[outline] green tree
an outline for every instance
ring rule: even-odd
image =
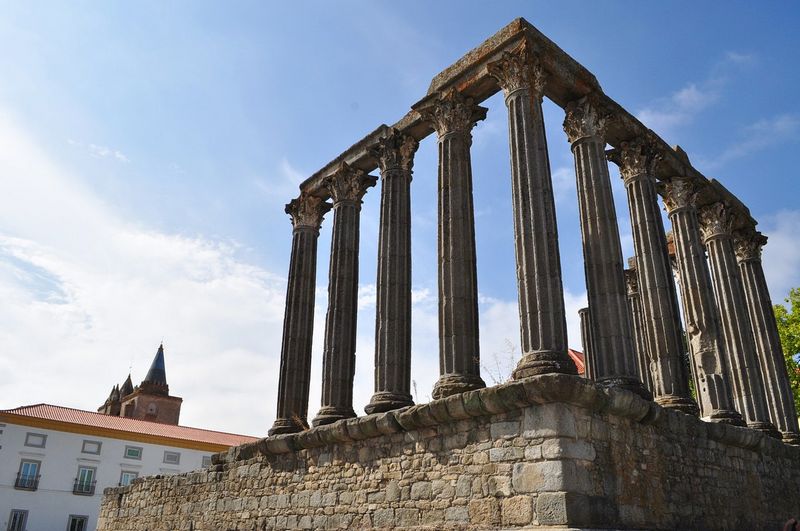
[[[783,351],[797,411],[800,412],[800,364],[798,360],[800,356],[800,288],[793,288],[785,300],[786,305],[775,305],[774,310]]]

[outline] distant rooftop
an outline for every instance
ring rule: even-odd
[[[254,437],[183,426],[179,426],[115,416],[106,415],[94,412],[47,404],[35,404],[7,410],[0,410],[0,421],[30,425],[57,430],[91,434],[120,439],[126,439],[213,451],[221,451],[225,448],[259,440]]]

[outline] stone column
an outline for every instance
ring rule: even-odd
[[[410,187],[414,154],[419,144],[414,138],[393,130],[387,137],[382,138],[373,152],[379,163],[382,181],[378,257],[375,354],[375,392],[365,410],[368,414],[391,410],[414,404],[410,392],[411,372],[411,242]]]
[[[286,213],[292,217],[293,233],[282,342],[276,419],[268,435],[297,432],[308,427],[307,418],[311,363],[318,236],[324,214],[330,210],[331,206],[318,197],[303,194],[286,205]]]
[[[684,351],[677,296],[671,270],[664,228],[657,197],[654,172],[659,156],[645,140],[638,139],[630,142],[623,142],[620,148],[608,152],[608,158],[618,164],[627,192],[639,284],[639,292],[641,327],[646,347],[646,356],[649,362],[650,385],[655,401],[664,407],[676,409],[696,416],[698,408],[689,391],[687,370],[683,358]]]
[[[594,361],[593,360],[594,350],[592,345],[591,330],[591,326],[589,308],[587,307],[579,309],[580,326],[584,355],[585,372],[584,376],[588,379],[594,379],[593,368]]]
[[[342,162],[335,172],[323,182],[332,197],[334,213],[329,270],[328,305],[324,340],[321,408],[311,423],[316,426],[355,416],[352,403],[356,342],[359,238],[361,202],[367,188],[375,185],[377,179]]]
[[[673,229],[673,238],[685,319],[687,341],[691,355],[695,386],[702,416],[705,420],[740,425],[744,425],[741,415],[735,410],[727,374],[727,366],[724,345],[718,323],[719,319],[710,275],[700,235],[697,210],[695,205],[696,191],[694,184],[687,179],[674,178],[659,186]]]
[[[487,109],[476,105],[454,89],[439,94],[433,103],[417,109],[423,118],[431,123],[438,135],[439,164],[438,178],[439,320],[440,375],[432,394],[434,399],[486,386],[480,375],[478,316],[478,299],[470,148],[471,144],[471,130],[476,122],[485,118]]]
[[[541,103],[545,82],[544,71],[524,44],[513,53],[505,52],[500,60],[488,65],[488,72],[496,79],[503,90],[508,111],[512,182],[512,210],[514,222],[515,248],[521,335],[522,358],[514,371],[514,378],[518,379],[539,374],[552,373],[576,374],[575,366],[567,354],[567,336],[554,199]]]
[[[624,270],[627,290],[627,302],[631,320],[635,352],[638,361],[639,377],[646,388],[652,391],[652,381],[650,373],[650,362],[648,354],[649,350],[647,343],[647,337],[643,329],[642,314],[642,308],[639,290],[639,282],[637,272],[635,265],[635,259],[632,258],[628,260],[629,268]]]
[[[734,244],[749,314],[753,328],[756,351],[761,369],[766,393],[767,406],[773,422],[780,431],[785,442],[796,445],[800,444],[797,415],[784,358],[772,304],[761,262],[761,250],[768,238],[752,229],[735,234]]]
[[[593,345],[596,363],[594,373],[597,383],[631,390],[648,399],[652,396],[639,379],[636,357],[631,336],[631,324],[627,306],[622,257],[616,214],[604,147],[605,118],[600,115],[595,104],[588,96],[567,105],[564,125],[575,159],[582,239],[588,300],[592,313]]]
[[[727,368],[734,401],[750,427],[758,429],[776,437],[780,436],[770,420],[764,389],[764,384],[761,371],[756,354],[751,323],[747,312],[746,301],[732,243],[731,228],[733,220],[731,211],[720,202],[703,207],[700,211],[701,229],[709,257],[725,347],[730,363]]]

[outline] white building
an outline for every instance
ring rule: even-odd
[[[174,474],[198,469],[210,465],[210,455],[257,438],[176,425],[177,415],[172,407],[156,408],[146,394],[146,384],[153,376],[153,366],[144,382],[129,395],[138,401],[146,403],[146,407],[117,408],[118,413],[99,413],[45,404],[39,404],[0,411],[0,530],[15,531],[86,531],[95,529],[103,490],[108,487],[128,484],[138,476]],[[148,419],[165,411],[176,424],[131,418],[139,409]],[[166,376],[163,370],[163,349],[160,348],[153,365],[159,369],[159,384],[166,388]],[[100,411],[108,411],[108,400]],[[129,416],[116,416],[127,410]]]

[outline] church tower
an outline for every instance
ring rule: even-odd
[[[129,374],[121,388],[115,386],[105,404],[97,410],[102,413],[174,425],[178,425],[182,398],[170,395],[166,375],[163,343],[161,344],[143,381],[134,388]]]

